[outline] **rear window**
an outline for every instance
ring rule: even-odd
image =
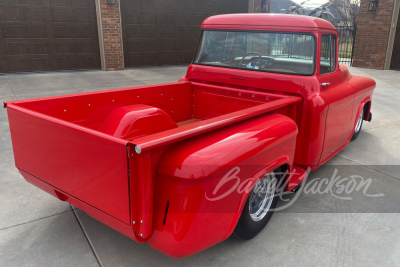
[[[197,52],[193,63],[207,65],[260,71],[302,75],[313,75],[315,68],[315,39],[313,35],[304,33],[251,32],[245,31],[203,31]]]

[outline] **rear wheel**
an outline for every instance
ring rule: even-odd
[[[277,184],[277,180],[273,171],[265,176],[259,181],[256,184],[249,195],[235,229],[232,235],[237,238],[246,240],[255,237],[267,224],[272,216],[277,203],[278,199],[275,195]]]
[[[361,131],[363,122],[364,108],[361,112],[361,113],[356,124],[354,132],[352,137],[351,140],[352,141],[356,139],[357,139],[357,138]]]

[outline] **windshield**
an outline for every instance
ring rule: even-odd
[[[312,34],[293,33],[259,32],[237,31],[204,31],[201,38],[194,63],[208,65],[242,69],[303,75],[313,75],[315,67],[315,40]]]

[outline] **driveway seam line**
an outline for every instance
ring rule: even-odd
[[[63,212],[62,212],[51,215],[36,219],[25,222],[10,226],[3,228],[0,229],[0,231],[9,229],[15,227],[30,223],[38,221],[49,218],[66,213],[71,211],[72,210],[68,210]]]
[[[367,165],[361,164],[357,162],[342,156],[338,155],[337,156],[354,163],[360,166],[363,166],[369,169],[377,172],[388,176],[397,180],[400,180],[400,178],[399,178],[387,173],[380,170],[375,169],[370,167]]]
[[[12,87],[10,82],[8,78],[8,75],[5,75],[7,82],[9,85],[16,99],[19,100],[14,90],[13,91],[13,87]]]
[[[152,85],[150,84],[149,84],[145,81],[147,80],[142,80],[140,77],[136,77],[130,74],[123,72],[120,73],[124,75],[127,77],[132,78],[138,81],[146,83],[146,84],[142,86]]]
[[[71,208],[74,215],[85,237],[91,249],[96,260],[100,267],[103,267],[103,265],[100,260],[95,250],[93,245],[88,236],[75,211],[70,204],[70,208]]]

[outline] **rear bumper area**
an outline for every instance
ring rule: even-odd
[[[46,192],[62,201],[65,201],[85,212],[90,216],[99,221],[134,240],[141,243],[142,241],[136,238],[136,236],[131,226],[126,224],[102,211],[57,188],[34,176],[20,169],[19,170],[26,181]]]

